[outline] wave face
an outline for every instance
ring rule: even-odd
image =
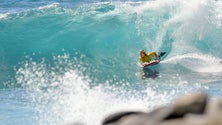
[[[12,105],[16,108],[12,110],[11,115],[3,117],[3,123],[13,125],[23,117],[21,124],[40,125],[46,125],[63,124],[75,122],[97,125],[101,123],[102,118],[112,112],[122,110],[150,110],[156,105],[163,105],[168,103],[177,96],[192,91],[201,90],[209,93],[213,96],[222,95],[220,90],[222,79],[222,20],[222,1],[202,0],[194,1],[190,0],[148,1],[65,1],[18,1],[9,2],[4,0],[0,5],[0,92],[3,98],[0,104],[10,110]],[[150,69],[142,70],[138,64],[139,49],[150,51],[165,51],[167,54],[159,66]],[[0,110],[0,114],[8,114],[6,110]],[[9,101],[10,105],[3,105]],[[26,115],[31,117],[24,118]],[[8,118],[15,119],[10,121]]]

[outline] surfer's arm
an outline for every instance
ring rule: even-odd
[[[160,61],[159,57],[155,51],[154,54],[154,55],[156,59],[154,59]]]
[[[139,58],[139,62],[142,64],[143,63],[142,58]]]
[[[144,61],[140,58],[139,60],[141,65],[144,66],[145,66],[149,63]]]
[[[140,64],[143,66],[145,66],[146,62],[144,62],[142,58],[139,58]]]

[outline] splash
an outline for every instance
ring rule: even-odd
[[[43,60],[40,62],[36,62],[31,59],[23,63],[23,66],[18,69],[16,77],[17,78],[17,82],[21,84],[24,89],[26,90],[26,94],[24,94],[24,98],[31,101],[26,104],[35,109],[36,118],[36,122],[40,125],[51,125],[56,124],[75,123],[79,123],[96,125],[100,124],[105,116],[116,111],[136,110],[147,111],[151,110],[157,105],[168,103],[170,98],[172,98],[171,95],[164,93],[160,94],[150,88],[145,88],[138,91],[131,88],[127,83],[119,86],[110,85],[108,80],[106,83],[99,84],[98,86],[90,85],[91,81],[89,77],[85,76],[81,73],[83,69],[81,69],[79,64],[80,63],[76,64],[77,60],[72,58],[67,55],[62,56],[54,57],[54,65],[50,66]],[[161,102],[158,100],[161,99]]]

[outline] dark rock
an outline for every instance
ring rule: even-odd
[[[136,114],[137,115],[142,113],[143,114],[142,112],[128,111],[130,112],[120,112],[113,114],[109,116],[103,120],[102,125],[105,125],[116,122],[122,118],[130,115],[135,115]]]
[[[114,123],[108,125],[148,125],[148,121],[151,120],[147,118],[147,114],[145,113],[140,113],[138,114],[134,114],[128,115],[124,117],[123,117],[113,124]]]
[[[202,115],[200,118],[200,114],[204,114],[208,100],[207,95],[202,93],[196,93],[188,96],[184,96],[176,100],[175,104],[167,106],[162,107],[154,110],[149,113],[141,112],[132,112],[134,111],[122,112],[116,113],[107,117],[103,122],[102,125],[179,125],[177,124],[184,125],[203,125],[205,124],[199,124],[204,120],[200,121],[203,117]],[[191,119],[193,118],[197,119],[196,122]],[[193,117],[189,117],[187,116],[192,116]],[[222,108],[222,104],[221,102],[221,106]]]
[[[149,113],[141,112],[121,112],[113,114],[104,119],[102,125],[152,125],[156,124],[164,119],[165,119],[165,117],[172,113],[173,109],[171,106],[167,106],[165,107],[159,108]]]
[[[187,97],[187,95],[180,98],[176,100],[175,104],[174,105],[173,112],[167,117],[164,119],[166,120],[178,118],[181,118],[188,113],[191,113],[200,114],[204,113],[208,98],[206,94],[202,93],[194,93],[196,94],[188,95]]]
[[[211,101],[208,105],[206,110],[205,119],[204,117],[205,123],[209,123],[209,125],[222,125],[222,99],[218,99],[218,100]]]
[[[222,99],[217,99],[219,100],[215,100],[210,103],[209,104],[206,109],[206,114],[211,115],[215,115],[222,114]]]
[[[150,122],[152,121],[152,123],[157,123],[166,119],[166,117],[167,117],[172,114],[173,110],[173,106],[165,106],[154,110],[147,114],[149,115],[147,115],[148,117],[151,121]]]

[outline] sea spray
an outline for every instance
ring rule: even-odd
[[[60,56],[54,58],[55,66],[48,66],[44,60],[38,63],[31,60],[24,63],[23,66],[18,69],[17,76],[17,82],[21,84],[26,91],[26,93],[22,96],[26,99],[29,100],[28,105],[34,108],[36,116],[36,122],[39,124],[61,124],[73,122],[82,122],[85,124],[99,124],[104,116],[110,113],[115,111],[138,110],[146,110],[148,111],[155,107],[160,98],[163,102],[167,103],[171,97],[167,94],[159,94],[150,88],[144,88],[139,92],[131,88],[128,84],[124,84],[117,86],[108,84],[109,82],[95,86],[90,86],[90,79],[87,77],[82,75],[81,70],[82,69],[75,64],[76,60],[72,60],[68,55]],[[158,103],[158,105],[165,104],[163,103]],[[61,68],[65,65],[65,68]],[[147,101],[147,103],[143,103]]]

